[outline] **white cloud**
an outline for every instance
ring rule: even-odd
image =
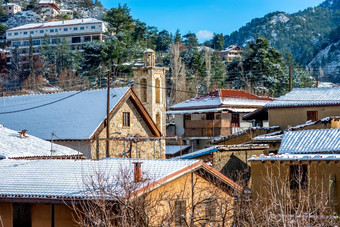
[[[213,33],[213,32],[206,30],[201,30],[196,33],[197,38],[201,41],[204,41],[212,38],[214,34]]]

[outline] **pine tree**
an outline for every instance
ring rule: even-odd
[[[225,45],[224,41],[224,37],[222,33],[220,34],[214,34],[214,36],[212,40],[211,47],[217,50],[223,50]]]
[[[182,43],[182,39],[181,34],[179,29],[177,29],[175,34],[174,37],[174,42],[175,44],[180,43]]]
[[[133,31],[134,23],[132,16],[130,14],[130,10],[127,6],[127,4],[122,5],[118,3],[118,8],[113,8],[107,12],[107,14],[103,17],[104,21],[108,22],[110,27],[109,28],[111,31],[117,34],[120,32],[131,32]]]
[[[198,40],[196,34],[194,33],[189,32],[188,34],[184,35],[184,43],[189,49],[194,48],[198,46]]]

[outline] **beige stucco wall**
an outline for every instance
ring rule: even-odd
[[[134,105],[129,98],[119,109],[114,115],[110,121],[110,133],[122,132],[119,134],[113,134],[112,137],[126,137],[132,135],[138,137],[154,137],[151,131]],[[156,141],[141,141],[136,143],[132,143],[132,158],[139,158],[152,159],[150,158],[165,159],[165,140]],[[128,141],[118,140],[110,141],[110,158],[120,158],[123,153],[128,150],[130,145]],[[102,139],[99,143],[99,158],[106,158],[106,141]],[[123,126],[123,112],[130,112],[130,127]],[[92,158],[96,160],[97,152],[97,142],[93,141],[90,147],[91,149]],[[98,137],[101,138],[106,138],[106,127],[100,133]]]
[[[301,107],[287,108],[283,108],[269,109],[269,125],[272,126],[280,126],[281,129],[287,129],[288,125],[293,126],[304,124],[307,120],[307,111],[318,111],[318,120],[319,120],[326,117],[335,116],[340,116],[340,107],[338,106],[326,106],[320,107],[314,106],[316,107]]]
[[[13,220],[12,216],[13,216],[12,204],[10,203],[1,203],[0,201],[0,217],[4,226],[5,227],[9,227],[13,226]],[[0,222],[1,224],[1,220]]]

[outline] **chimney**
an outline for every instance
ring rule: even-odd
[[[141,166],[142,162],[133,162],[134,166],[134,181],[135,183],[140,182],[142,181],[142,177]]]

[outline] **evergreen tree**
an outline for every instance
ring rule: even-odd
[[[99,0],[95,0],[94,4],[100,7],[103,7],[101,1]]]
[[[169,32],[165,30],[162,30],[158,35],[156,41],[156,51],[164,52],[168,50],[169,50],[170,46],[172,42],[172,38]]]
[[[227,75],[226,67],[221,57],[220,57],[218,52],[214,52],[212,55],[212,62],[211,75],[211,79],[214,85],[217,85],[218,88],[222,88],[224,87],[225,79]],[[211,88],[210,90],[212,90]]]
[[[32,74],[34,74],[34,69],[33,54],[33,41],[32,36],[30,36],[29,41],[29,70],[30,74],[34,75]]]
[[[184,43],[189,49],[194,48],[198,46],[198,40],[196,34],[194,33],[189,32],[188,34],[184,35]]]
[[[118,3],[118,8],[113,8],[107,12],[108,13],[104,16],[103,20],[109,23],[109,30],[117,34],[120,32],[132,32],[133,30],[134,25],[134,21],[131,15],[130,14],[130,10],[127,6],[127,4],[122,5]]]
[[[225,43],[224,42],[224,37],[222,33],[220,34],[214,34],[214,36],[212,40],[211,47],[217,50],[223,50],[224,48]]]
[[[182,43],[182,39],[181,34],[179,29],[177,29],[175,34],[174,37],[174,42],[175,44],[180,43]]]

